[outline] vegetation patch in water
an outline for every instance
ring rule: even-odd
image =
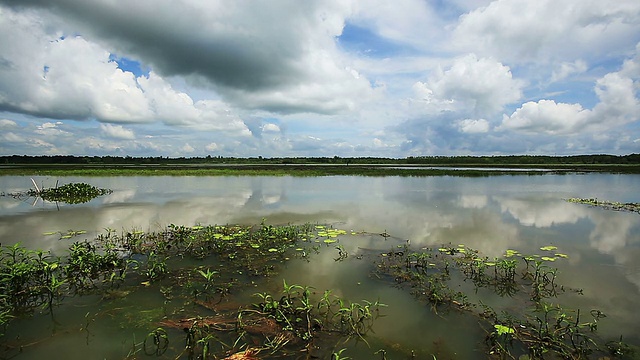
[[[65,256],[57,257],[47,252],[27,249],[19,244],[0,247],[0,327],[5,330],[13,320],[28,317],[35,313],[55,314],[55,308],[68,298],[86,295],[101,295],[103,301],[117,301],[148,287],[159,289],[166,302],[183,303],[179,310],[166,313],[161,308],[150,312],[137,306],[120,316],[124,319],[131,319],[133,328],[151,323],[157,325],[141,343],[134,343],[129,356],[140,353],[161,355],[168,350],[169,338],[177,335],[172,329],[184,330],[184,348],[181,352],[192,358],[205,358],[222,355],[267,353],[280,356],[332,348],[337,342],[354,337],[363,341],[382,304],[378,302],[351,302],[333,295],[328,289],[321,297],[309,286],[283,284],[282,293],[261,292],[254,295],[255,303],[243,304],[234,302],[233,295],[278,272],[279,265],[295,257],[307,257],[308,252],[320,249],[316,242],[337,231],[328,227],[316,228],[310,224],[277,226],[263,224],[255,226],[226,225],[192,226],[171,225],[159,232],[126,231],[120,234],[110,228],[93,240],[77,241],[71,244]],[[29,345],[20,345],[20,351],[26,351]],[[147,312],[150,317],[140,320]]]
[[[595,198],[570,198],[565,201],[575,203],[584,204],[596,207],[618,211],[624,211],[635,212],[640,213],[640,203],[623,203],[603,200],[599,200]]]
[[[338,250],[337,261],[362,260],[364,255],[350,256],[344,246],[332,244],[350,233],[328,226],[311,224],[274,226],[263,223],[253,226],[229,225],[171,225],[156,233],[133,230],[120,233],[109,229],[92,240],[74,241],[64,256],[56,257],[47,252],[27,249],[18,244],[0,247],[0,329],[12,326],[12,321],[37,313],[52,314],[69,298],[86,295],[97,296],[104,302],[124,301],[142,291],[160,292],[165,305],[148,310],[143,303],[117,307],[122,328],[148,328],[146,337],[133,341],[127,358],[148,355],[201,359],[210,358],[242,359],[295,357],[344,359],[349,349],[341,349],[349,338],[369,344],[372,326],[384,304],[367,300],[356,302],[334,295],[330,289],[317,291],[311,286],[282,282],[281,291],[256,291],[249,301],[238,297],[279,272],[283,264],[295,258],[305,259],[324,248]],[[407,290],[441,316],[446,316],[446,311],[461,311],[477,318],[486,335],[483,346],[488,357],[513,359],[631,357],[636,349],[621,338],[607,341],[597,334],[598,324],[607,317],[598,309],[567,309],[558,300],[565,292],[582,292],[557,283],[558,268],[551,266],[567,257],[554,245],[542,246],[539,254],[526,255],[509,248],[500,258],[487,258],[465,245],[445,245],[435,249],[412,249],[407,243],[384,252],[372,251],[372,276]],[[509,312],[478,301],[477,292],[488,292],[500,298],[509,298]],[[31,343],[10,347],[0,334],[0,345],[8,356],[27,351]],[[386,358],[386,350],[372,348],[370,356]],[[101,314],[87,314],[87,326]],[[392,237],[385,232],[378,235],[383,242]]]
[[[41,198],[44,200],[52,202],[59,202],[73,204],[85,203],[97,197],[112,193],[112,190],[99,188],[86,183],[69,183],[59,187],[38,189],[31,189],[26,193],[30,196],[36,196]]]
[[[523,255],[515,250],[507,250],[503,257],[491,259],[481,256],[478,252],[463,245],[453,246],[443,246],[437,249],[412,250],[407,247],[380,254],[375,271],[376,277],[392,281],[411,292],[414,296],[430,305],[435,313],[454,309],[469,312],[478,317],[487,335],[485,340],[486,352],[490,357],[505,359],[537,359],[552,358],[575,359],[600,358],[607,356],[630,358],[634,353],[634,347],[621,341],[605,341],[597,335],[598,322],[607,316],[596,308],[585,311],[564,308],[556,298],[569,291],[581,294],[582,290],[569,288],[556,283],[557,268],[550,266],[552,261],[569,257],[565,254],[545,255]],[[497,310],[479,300],[472,300],[471,296],[482,289],[489,290],[498,296],[511,298],[510,303],[520,304],[518,312]],[[455,290],[459,281],[470,281],[476,289],[470,294]],[[546,252],[555,252],[558,247],[549,245],[540,249]]]
[[[31,179],[35,189],[30,189],[25,192],[12,193],[8,194],[2,193],[1,195],[7,195],[17,199],[20,199],[24,197],[32,197],[39,198],[45,201],[59,203],[76,204],[85,203],[95,198],[112,193],[112,190],[100,188],[94,186],[86,183],[70,183],[60,186],[56,185],[55,187],[51,188],[38,187],[35,181]]]

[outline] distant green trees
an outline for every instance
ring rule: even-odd
[[[167,157],[159,156],[155,157],[107,156],[75,156],[71,155],[39,156],[14,155],[8,156],[0,156],[0,164],[42,165],[51,164],[80,165],[178,165],[201,164],[342,164],[380,164],[451,165],[476,165],[480,166],[531,165],[640,165],[640,154],[618,155],[597,154],[593,155],[554,156],[538,155],[475,156],[413,156],[405,158],[365,157],[275,157],[271,158],[262,156],[254,157],[226,157],[209,155],[205,157]]]

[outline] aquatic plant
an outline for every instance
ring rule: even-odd
[[[613,201],[603,200],[599,200],[596,198],[570,198],[565,200],[568,202],[588,205],[595,207],[600,207],[606,209],[618,211],[624,211],[635,212],[640,213],[640,203],[622,203]]]
[[[112,190],[99,188],[86,183],[70,183],[57,187],[57,183],[55,188],[38,188],[34,181],[35,189],[31,189],[27,191],[27,195],[41,198],[46,201],[73,204],[85,203],[97,197],[112,193]]]
[[[591,310],[591,320],[583,322],[580,310],[565,309],[559,304],[551,304],[548,300],[558,297],[565,289],[555,284],[558,269],[551,267],[547,256],[535,255],[523,255],[514,250],[507,250],[502,258],[489,259],[481,257],[477,251],[461,245],[455,246],[442,246],[435,251],[431,249],[392,251],[379,254],[376,272],[378,278],[389,279],[406,286],[416,297],[429,303],[435,312],[445,308],[472,311],[477,307],[483,310],[474,314],[488,324],[486,341],[488,354],[502,358],[516,358],[521,355],[534,359],[546,358],[550,354],[564,358],[584,358],[594,353],[602,354],[606,346],[595,334],[599,320],[606,316],[598,310]],[[467,295],[452,290],[451,268],[459,270],[465,280],[471,280],[476,288],[488,288],[500,296],[518,297],[517,302],[529,302],[533,310],[520,313],[498,313],[486,304],[469,302]],[[625,346],[609,342],[610,352],[627,351]],[[555,252],[558,247],[549,245],[539,249],[545,252]],[[562,260],[567,255],[553,258]]]
[[[74,242],[69,248],[69,253],[64,266],[64,275],[72,288],[77,292],[83,292],[93,290],[106,283],[107,287],[116,286],[119,282],[123,281],[131,262],[124,258],[118,250],[108,244],[101,249],[95,244],[85,241],[81,242]]]
[[[147,335],[144,340],[143,345],[143,350],[145,354],[149,356],[151,355],[160,356],[164,354],[168,348],[169,342],[169,338],[166,330],[160,327],[158,327]]]
[[[59,271],[60,263],[58,258],[54,258],[49,252],[30,250],[17,243],[11,246],[3,246],[0,250],[0,294],[3,294],[0,303],[0,325],[5,324],[11,319],[22,314],[29,313],[35,309],[42,307],[51,311],[55,302],[62,298],[62,288],[64,281],[60,280],[61,276],[55,277]]]
[[[324,225],[269,225],[264,222],[253,226],[229,225],[172,225],[155,232],[133,230],[118,232],[108,228],[94,239],[73,242],[64,256],[56,257],[47,252],[27,249],[18,244],[0,247],[0,327],[8,326],[12,320],[37,312],[50,313],[68,297],[95,293],[103,301],[117,301],[145,286],[146,291],[157,291],[176,308],[169,312],[163,306],[151,311],[135,307],[122,317],[128,326],[144,330],[144,335],[134,342],[130,356],[142,353],[159,356],[175,350],[190,358],[226,358],[230,359],[279,358],[294,356],[345,358],[346,340],[368,343],[373,324],[384,304],[365,300],[355,302],[336,296],[330,289],[318,294],[312,286],[290,284],[283,280],[281,291],[254,293],[255,303],[238,302],[236,295],[254,287],[261,281],[278,273],[283,263],[295,258],[307,259],[323,249],[339,252],[336,261],[362,259],[361,249],[350,257],[344,246],[327,244],[324,240],[340,240],[347,232]],[[566,289],[557,283],[558,269],[553,266],[567,257],[554,245],[540,247],[540,254],[525,255],[509,248],[502,257],[489,258],[462,244],[414,250],[408,241],[387,251],[372,250],[374,277],[406,289],[443,317],[447,311],[463,311],[478,318],[480,326],[486,331],[485,352],[495,358],[584,358],[604,355],[627,356],[635,350],[621,338],[606,342],[597,335],[598,326],[606,315],[597,310],[584,312],[563,307],[559,299]],[[491,291],[499,296],[511,297],[521,310],[501,311],[482,303],[472,293],[459,291],[461,281],[484,292]],[[372,357],[386,358],[389,347],[372,353]],[[87,314],[85,329],[99,316]],[[392,238],[386,232],[379,235],[381,240]]]

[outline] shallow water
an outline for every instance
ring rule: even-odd
[[[473,317],[458,313],[434,314],[428,306],[414,299],[408,292],[371,276],[372,262],[365,257],[357,260],[356,255],[376,250],[385,251],[408,242],[416,248],[446,244],[464,244],[489,257],[498,257],[507,249],[516,249],[523,253],[539,253],[542,246],[554,245],[569,258],[554,263],[559,269],[558,282],[583,290],[583,295],[566,294],[562,300],[585,310],[600,309],[607,315],[598,328],[602,335],[616,338],[621,335],[629,342],[639,345],[640,266],[640,214],[619,212],[565,202],[566,198],[576,197],[625,202],[640,202],[640,175],[583,174],[577,175],[497,176],[477,178],[455,177],[368,177],[346,176],[301,178],[293,177],[100,177],[34,178],[39,185],[52,188],[56,183],[86,182],[98,187],[113,189],[113,193],[79,205],[54,204],[32,199],[17,200],[7,196],[0,197],[0,242],[4,245],[21,244],[30,248],[63,253],[73,241],[92,238],[106,229],[156,231],[170,224],[259,224],[264,218],[268,224],[307,223],[330,224],[337,228],[365,232],[370,235],[346,236],[338,242],[350,255],[346,261],[335,262],[337,251],[331,246],[325,246],[307,260],[292,260],[283,265],[278,275],[247,290],[245,295],[265,290],[281,291],[282,281],[313,286],[319,294],[328,289],[351,301],[379,300],[389,306],[382,310],[386,316],[378,319],[369,340],[371,346],[348,343],[346,355],[355,358],[369,358],[375,350],[385,348],[390,358],[406,358],[407,352],[413,350],[418,354],[439,353],[439,358],[469,358],[481,351],[484,334]],[[37,315],[32,318],[13,322],[5,338],[17,345],[31,344],[16,359],[36,359],[55,352],[62,358],[125,358],[133,344],[142,340],[163,313],[173,311],[155,287],[141,289],[125,298],[107,301],[88,297],[68,299],[51,315]],[[11,193],[27,190],[32,185],[29,177],[0,176],[0,192]],[[60,234],[42,235],[83,229],[87,234],[69,239],[60,239]],[[384,232],[392,236],[386,239],[376,235]],[[184,344],[174,342],[175,352]]]

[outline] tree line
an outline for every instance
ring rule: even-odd
[[[344,164],[395,164],[418,165],[476,165],[480,166],[503,165],[590,165],[640,165],[640,154],[616,155],[597,154],[593,155],[581,155],[559,156],[533,155],[475,156],[412,156],[405,158],[364,157],[263,157],[227,157],[217,156],[195,157],[164,157],[98,156],[48,155],[36,156],[20,155],[0,156],[0,164],[31,165],[63,164],[68,165],[177,165],[200,164]]]

